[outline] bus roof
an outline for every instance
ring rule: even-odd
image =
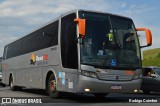
[[[60,18],[75,12],[81,11],[90,12],[99,13],[112,15],[120,17],[127,18],[133,20],[131,18],[119,15],[106,12],[97,11],[91,10],[77,9],[76,10],[72,10],[63,14],[62,14],[56,18],[43,25],[39,27],[38,27],[30,32],[19,38],[18,38],[15,40],[5,45],[6,46],[7,46],[12,43],[14,43],[14,42],[19,40],[34,32],[52,23],[56,21]]]

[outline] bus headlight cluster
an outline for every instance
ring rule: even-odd
[[[138,79],[140,79],[142,76],[142,74],[136,74],[133,76],[133,80]]]
[[[91,72],[82,70],[81,72],[82,74],[83,75],[88,77],[97,78],[97,74],[95,72]]]

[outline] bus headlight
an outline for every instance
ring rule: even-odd
[[[82,72],[82,76],[83,75],[88,77],[97,78],[97,74],[95,72],[91,72],[82,70],[81,74]]]
[[[87,71],[82,71],[82,75],[87,76],[89,77],[90,75],[91,74]]]
[[[97,77],[96,73],[92,72],[90,72],[90,77],[94,78],[98,78]]]

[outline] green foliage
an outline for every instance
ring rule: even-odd
[[[142,66],[160,66],[160,59],[150,59],[146,60],[143,60],[142,62]]]
[[[155,48],[157,49],[154,49],[143,51],[143,58],[142,65],[145,66],[160,66],[160,48]]]
[[[158,53],[157,58],[160,58],[160,53]]]

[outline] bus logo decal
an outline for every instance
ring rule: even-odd
[[[43,56],[39,56],[37,55],[36,57],[34,53],[32,53],[31,56],[30,65],[34,65],[36,62],[48,60],[48,55],[44,54]]]
[[[33,52],[31,55],[30,65],[34,65],[36,62],[35,54]]]

